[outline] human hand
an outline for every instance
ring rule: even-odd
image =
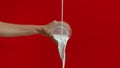
[[[38,27],[38,30],[40,34],[47,36],[53,39],[53,35],[51,31],[54,27],[54,25],[61,25],[62,23],[62,21],[53,21],[48,24],[46,25],[41,26],[43,27]],[[63,22],[63,26],[66,28],[69,33],[69,37],[71,37],[72,32],[71,28],[69,24],[65,22]]]

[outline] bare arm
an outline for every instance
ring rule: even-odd
[[[58,24],[62,22],[60,21],[55,21],[51,22],[46,25],[28,25],[14,24],[2,22],[0,22],[0,36],[4,37],[8,37],[21,36],[25,36],[37,34],[40,34],[51,37],[52,39],[51,28],[52,28],[54,24]],[[71,33],[71,29],[70,26],[66,23],[64,23],[64,25]]]
[[[32,25],[23,25],[17,24],[13,24],[2,22],[0,22],[0,36],[7,37],[19,36],[23,36],[36,34],[40,33],[41,29],[42,31],[42,26]],[[39,28],[39,33],[37,29]]]

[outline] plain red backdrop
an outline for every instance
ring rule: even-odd
[[[72,28],[73,32],[72,36],[68,43],[66,53],[67,51],[67,55],[66,68],[120,68],[120,6],[119,1],[115,0],[65,0],[65,20],[69,23]],[[61,63],[57,49],[57,45],[52,42],[51,39],[41,35],[32,35],[34,36],[16,37],[8,38],[0,37],[0,68],[62,68]],[[4,21],[9,23],[22,24],[28,24],[41,25],[46,24],[54,20],[60,20],[61,2],[61,0],[0,0],[0,21]]]

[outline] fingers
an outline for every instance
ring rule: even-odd
[[[70,26],[67,22],[63,21],[58,21],[54,20],[52,23],[52,25],[56,25],[55,24],[59,25],[63,25],[69,32],[69,36],[71,36],[72,32],[72,30]]]
[[[44,27],[44,31],[43,34],[53,39],[53,41],[55,41],[53,37],[52,38],[53,34],[51,31],[51,29],[56,28],[57,24],[59,27],[59,25],[63,25],[64,28],[68,31],[69,35],[70,38],[72,34],[72,30],[69,24],[64,21],[57,21],[55,20],[51,22],[52,23],[47,24],[45,28]]]
[[[56,25],[60,25],[58,26],[63,25],[64,28],[65,26],[65,28],[69,33],[69,37],[71,37],[72,31],[72,30],[69,24],[64,21],[57,21],[55,20],[50,23],[46,25],[43,25],[45,26],[41,29],[43,30],[40,30],[40,33],[51,38],[55,43],[56,41],[53,37],[52,29],[56,28]]]
[[[69,25],[69,24],[64,21],[58,21],[55,20],[51,23],[54,25],[55,24],[62,25],[68,29],[69,30],[71,30],[70,26]]]

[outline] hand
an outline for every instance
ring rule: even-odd
[[[53,36],[51,31],[54,27],[54,25],[61,25],[62,23],[62,21],[53,21],[49,23],[49,24],[41,26],[42,27],[38,27],[38,30],[40,34],[47,36],[53,39]],[[69,37],[71,37],[72,31],[69,25],[70,24],[68,24],[65,22],[63,22],[63,26],[67,29],[69,33]]]

